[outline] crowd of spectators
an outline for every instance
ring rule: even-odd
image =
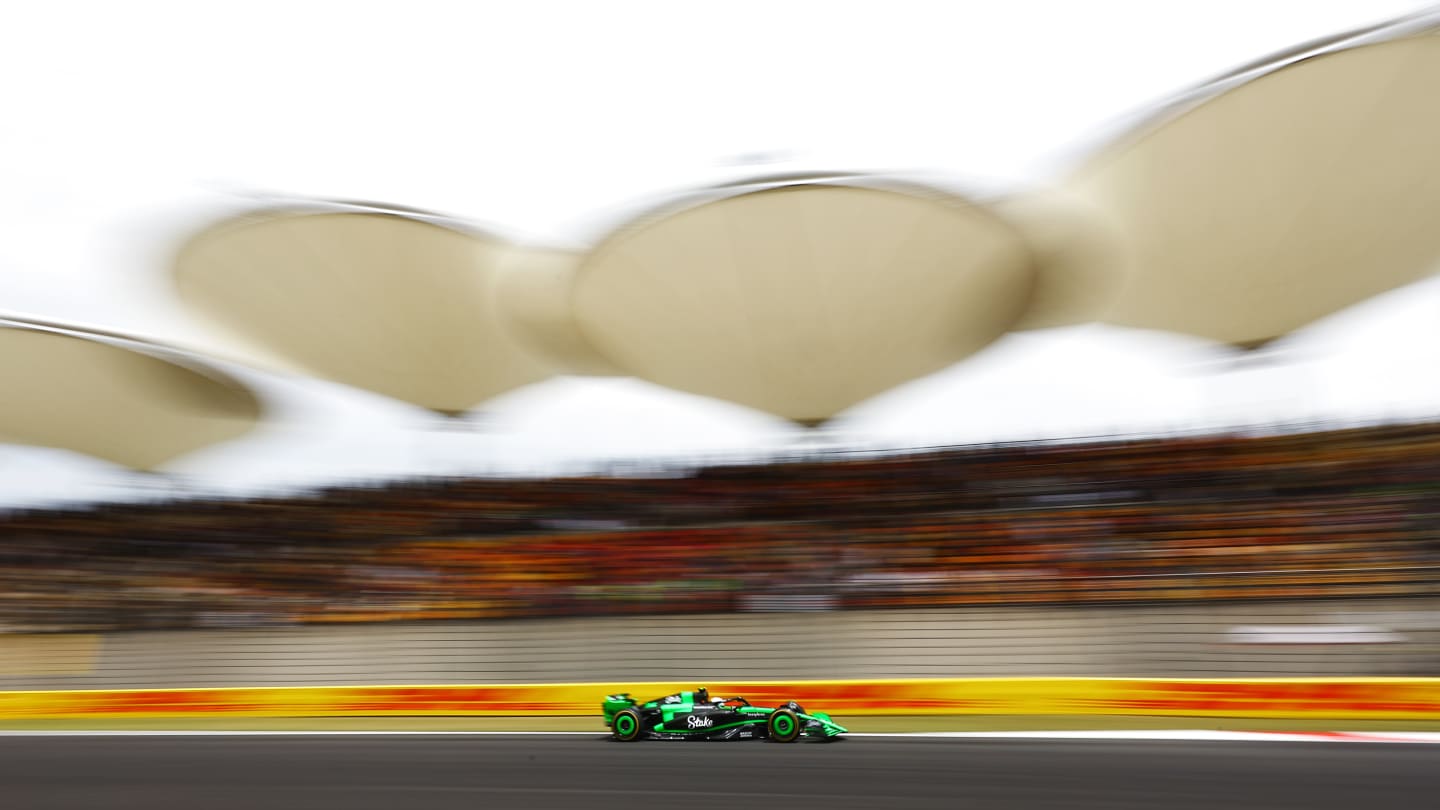
[[[0,631],[256,625],[274,623],[517,617],[636,612],[725,611],[795,603],[847,607],[1126,603],[1174,600],[1311,598],[1434,594],[1440,581],[1440,423],[1252,437],[1225,436],[968,447],[895,455],[708,467],[686,476],[431,480],[329,490],[291,498],[180,501],[14,512],[0,517]]]

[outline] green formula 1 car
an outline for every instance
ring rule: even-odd
[[[605,721],[615,740],[628,742],[641,739],[690,740],[768,739],[777,742],[792,742],[802,736],[815,739],[827,740],[847,731],[824,713],[809,712],[793,701],[776,708],[755,707],[742,697],[711,698],[704,687],[696,690],[681,692],[640,704],[625,693],[607,696],[602,706]]]

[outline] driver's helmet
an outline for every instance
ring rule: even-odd
[[[696,704],[708,703],[710,699],[709,696],[708,689],[704,687],[701,687],[695,691],[693,697]]]

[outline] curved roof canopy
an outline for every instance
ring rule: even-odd
[[[962,200],[925,189],[800,181],[772,186],[714,190],[707,201],[645,217],[616,231],[580,261],[572,279],[571,306],[579,332],[613,366],[660,385],[743,404],[806,424],[817,424],[884,390],[951,365],[994,341],[1015,323],[1028,303],[1036,279],[1031,254],[1007,222]]]
[[[523,346],[558,369],[570,374],[604,376],[624,376],[626,372],[615,368],[599,354],[579,330],[570,303],[575,274],[584,256],[583,252],[554,248],[526,248],[512,251],[502,264],[496,287],[496,301],[501,321]]]
[[[992,210],[1014,227],[1031,251],[1037,275],[1033,295],[1020,321],[1013,326],[1016,331],[1067,326],[1094,321],[1105,314],[1133,270],[1130,247],[1108,212],[1061,189],[1033,189],[1025,193],[992,202]]]
[[[1246,75],[1231,75],[1170,106],[1165,113],[1091,158],[1066,184],[1069,191],[1106,211],[1131,249],[1131,272],[1104,320],[1121,325],[1183,332],[1241,346],[1258,346],[1357,302],[1429,275],[1440,258],[1440,114],[1440,37],[1410,30],[1395,38],[1368,36],[1346,48],[1286,59]]]
[[[4,381],[5,396],[0,396],[0,441],[60,448],[76,451],[140,470],[152,470],[181,455],[241,436],[255,426],[261,414],[260,402],[248,388],[214,368],[163,348],[111,336],[41,328],[13,319],[0,319],[0,380]]]
[[[182,247],[171,270],[184,302],[232,332],[318,376],[385,395],[445,414],[461,413],[498,394],[549,376],[549,371],[519,347],[501,325],[493,303],[493,284],[499,266],[513,249],[509,244],[442,220],[407,211],[279,209],[263,211],[211,226]]]

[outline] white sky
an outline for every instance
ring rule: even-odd
[[[1308,39],[1416,10],[1425,4],[1387,0],[1212,0],[1206,3],[1039,0],[1028,2],[316,2],[10,3],[0,21],[0,311],[186,339],[194,334],[160,276],[168,252],[189,229],[269,193],[385,201],[453,213],[519,236],[565,239],[635,200],[683,186],[798,166],[935,172],[991,188],[1045,181],[1058,161],[1123,117],[1225,69]],[[968,362],[862,405],[840,423],[830,442],[885,447],[1317,419],[1397,418],[1439,413],[1440,283],[1430,282],[1369,302],[1292,337],[1272,364],[1236,367],[1202,341],[1094,326],[1010,336]],[[341,387],[256,376],[278,418],[251,436],[174,464],[191,490],[241,492],[307,482],[430,471],[541,472],[617,457],[698,457],[781,449],[797,442],[797,432],[770,417],[624,380],[559,380],[504,396],[467,425],[444,428],[416,409]],[[137,478],[103,463],[59,451],[0,445],[0,504],[134,496]],[[755,166],[755,154],[787,160]]]

